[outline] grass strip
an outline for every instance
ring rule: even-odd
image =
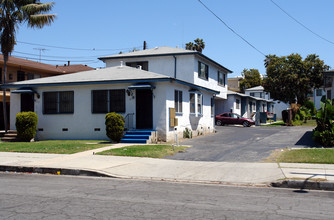
[[[0,151],[5,152],[13,152],[36,153],[45,153],[66,154],[71,154],[85,151],[103,147],[107,145],[111,145],[111,143],[106,141],[86,140],[52,140],[48,141],[24,142],[0,142]]]
[[[328,149],[322,148],[320,149],[296,149],[290,150],[286,149],[278,153],[278,155],[276,151],[276,160],[277,162],[286,163],[308,163],[329,164],[334,164],[334,149]]]
[[[172,155],[178,152],[182,152],[188,147],[184,146],[175,146],[174,150],[172,145],[133,145],[131,146],[130,146],[119,148],[109,150],[98,153],[96,154],[103,155],[126,156],[135,157],[141,157],[160,158],[164,158],[165,156]]]

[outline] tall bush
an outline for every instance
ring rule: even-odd
[[[17,136],[19,140],[28,142],[35,137],[37,128],[38,118],[37,114],[34,112],[20,112],[22,113],[17,113],[16,118],[16,123],[15,123],[17,131]]]
[[[124,117],[121,115],[114,112],[110,113],[109,113],[105,116],[106,134],[111,140],[119,143],[123,136],[124,126]]]
[[[313,131],[313,136],[316,141],[320,143],[324,146],[329,146],[333,147],[334,145],[334,125],[333,121],[334,117],[334,104],[332,100],[326,99],[328,100],[322,100],[321,103],[321,107],[318,111],[316,116],[317,126]]]

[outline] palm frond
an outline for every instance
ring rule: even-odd
[[[28,24],[29,27],[34,27],[41,28],[46,25],[49,25],[53,22],[56,17],[56,15],[55,14],[47,15],[43,14],[39,14],[41,15],[32,15],[29,17]]]
[[[25,14],[30,15],[40,14],[45,12],[49,12],[53,7],[56,4],[53,2],[49,2],[51,3],[42,3],[28,4],[22,7],[21,8],[21,9]]]

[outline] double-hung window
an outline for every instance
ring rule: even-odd
[[[203,95],[201,94],[197,94],[197,111],[199,115],[202,115],[203,111],[202,113],[203,109]]]
[[[198,77],[205,80],[208,80],[209,70],[209,69],[208,65],[203,63],[199,61],[198,64]]]
[[[195,93],[190,93],[190,97],[189,95],[190,101],[190,112],[191,114],[195,114],[196,113],[195,102]]]
[[[104,113],[113,112],[124,113],[125,111],[125,89],[115,89],[113,90],[93,90],[92,93],[92,113]]]
[[[236,99],[236,109],[240,109],[240,100],[238,99]]]
[[[174,96],[175,108],[175,112],[178,113],[182,113],[182,91],[176,90],[175,91]]]
[[[225,81],[226,77],[225,73],[218,71],[218,84],[222,86],[225,86],[226,84],[226,79]]]
[[[201,93],[195,92],[190,92],[189,94],[190,110],[190,114],[193,115],[202,116],[203,112],[203,95]]]
[[[69,114],[74,113],[74,92],[72,91],[60,91],[58,92],[44,92],[43,95],[43,113],[46,114]]]

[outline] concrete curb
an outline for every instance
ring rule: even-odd
[[[84,176],[105,177],[116,178],[118,177],[116,177],[104,174],[99,172],[87,170],[77,169],[58,168],[38,167],[33,167],[13,166],[5,166],[1,165],[0,167],[0,171],[3,172],[9,172],[30,173],[50,174],[59,175],[65,175]]]
[[[293,188],[302,190],[304,189],[315,190],[319,190],[334,191],[334,182],[321,181],[303,180],[282,180],[284,181],[273,182],[270,184],[272,187],[289,188]]]

